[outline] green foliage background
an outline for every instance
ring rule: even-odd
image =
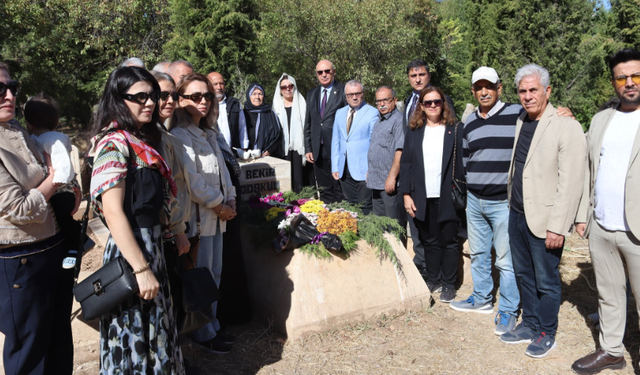
[[[163,60],[185,59],[191,61],[199,72],[219,71],[226,77],[229,91],[242,100],[248,83],[256,81],[265,86],[269,102],[278,78],[285,72],[295,77],[303,94],[316,84],[315,62],[326,57],[335,63],[338,80],[360,79],[366,87],[367,99],[371,103],[376,86],[387,85],[394,87],[401,101],[410,91],[405,72],[406,63],[414,58],[423,58],[430,64],[433,84],[440,86],[453,98],[458,113],[462,113],[467,103],[475,103],[470,91],[471,72],[482,64],[496,68],[504,83],[503,100],[517,102],[513,80],[517,68],[533,61],[548,68],[551,74],[552,102],[570,107],[580,122],[586,127],[597,108],[613,96],[606,64],[606,57],[624,46],[640,47],[640,0],[614,0],[606,6],[598,0],[396,0],[327,0],[321,3],[295,0],[12,0],[0,2],[0,60],[10,64],[12,75],[22,83],[20,102],[42,90],[58,98],[66,121],[81,128],[86,126],[109,73],[128,56],[142,57],[148,68]]]

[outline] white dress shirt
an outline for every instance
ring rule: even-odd
[[[595,204],[594,213],[596,221],[607,230],[616,231],[630,231],[625,216],[625,183],[634,141],[640,122],[640,110],[628,113],[617,111],[608,127],[604,136],[600,156],[600,160],[595,187]]]

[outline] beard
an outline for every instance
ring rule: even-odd
[[[623,104],[633,105],[640,104],[640,90],[637,89],[629,93],[624,92],[624,91],[621,93],[616,90],[616,94],[617,96]],[[630,93],[635,93],[635,96],[631,96]]]

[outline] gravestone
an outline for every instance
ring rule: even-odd
[[[239,161],[241,171],[239,180],[240,184],[240,191],[235,193],[245,200],[254,195],[262,196],[279,192],[291,191],[291,170],[289,161],[272,157],[264,157],[249,161]]]

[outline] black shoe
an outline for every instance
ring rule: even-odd
[[[455,299],[456,293],[454,288],[452,287],[448,287],[444,286],[446,287],[442,287],[442,291],[440,297],[440,302],[446,303],[450,303],[451,302]]]
[[[441,284],[439,283],[433,283],[427,282],[428,289],[430,290],[430,293],[438,293],[442,292],[443,289]]]
[[[232,348],[229,344],[226,343],[216,336],[212,339],[204,342],[198,343],[200,342],[194,342],[205,349],[209,350],[211,352],[218,354],[226,354],[230,352]]]
[[[236,339],[234,335],[233,335],[226,330],[224,329],[220,329],[220,330],[216,332],[216,338],[218,338],[224,342],[226,344],[230,344],[228,345],[234,344]]]

